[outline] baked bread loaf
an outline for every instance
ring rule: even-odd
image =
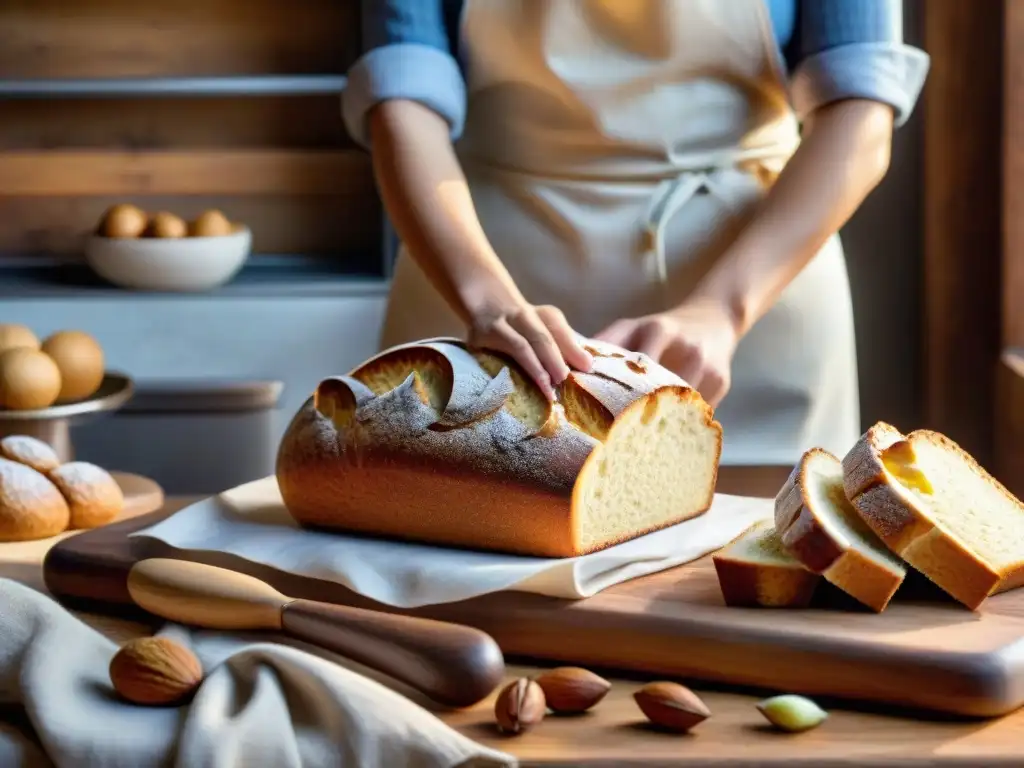
[[[681,379],[648,358],[603,344],[589,343],[596,362],[591,373],[574,372],[560,388],[558,404],[551,404],[513,361],[452,339],[435,339],[392,348],[369,360],[347,375],[325,379],[292,420],[279,446],[276,474],[285,506],[300,524],[443,545],[549,557],[569,557],[585,554],[703,514],[713,501],[723,432],[705,401]]]
[[[952,440],[935,432],[920,429],[905,436],[894,427],[881,421],[869,430],[843,460],[846,493],[865,522],[889,548],[959,602],[974,610],[990,595],[1024,585],[1024,505]]]
[[[52,537],[66,530],[70,517],[69,507],[63,495],[46,476],[27,465],[0,458],[0,541],[6,542],[25,541]]]
[[[829,582],[877,612],[883,611],[905,578],[907,570],[905,564],[895,556],[861,519],[857,511],[845,495],[843,466],[838,457],[816,447],[806,452],[778,494],[775,505],[775,526],[786,549],[808,569],[825,577]]]
[[[55,450],[48,444],[34,437],[23,435],[10,435],[0,440],[0,457],[30,466],[37,471],[46,474],[60,465],[60,460]]]
[[[725,604],[731,607],[803,608],[810,604],[822,577],[808,570],[787,550],[773,525],[768,520],[755,525],[737,540],[711,556],[717,575]]]
[[[123,492],[114,478],[102,468],[86,462],[75,461],[63,464],[50,472],[48,476],[67,501],[70,511],[70,519],[69,524],[72,529],[85,529],[98,527],[113,521],[120,513],[124,504]]]

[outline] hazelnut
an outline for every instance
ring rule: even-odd
[[[757,704],[757,708],[774,727],[787,732],[799,732],[808,730],[819,725],[827,719],[828,715],[813,701],[804,697],[795,695],[780,695],[765,700]]]
[[[545,714],[547,708],[544,692],[537,683],[526,678],[519,678],[505,687],[498,695],[495,706],[495,715],[499,728],[506,733],[518,734],[541,722]]]
[[[129,641],[114,655],[109,668],[110,679],[116,691],[124,698],[133,703],[147,705],[167,705],[181,703],[191,695],[203,680],[202,665],[193,653],[173,640],[161,637],[147,637]]]
[[[553,712],[564,714],[575,714],[584,712],[602,700],[611,688],[611,683],[599,676],[585,669],[573,667],[562,667],[547,671],[534,680],[544,692],[547,705]]]
[[[691,690],[679,684],[670,682],[653,682],[644,686],[634,694],[634,699],[643,713],[654,725],[673,731],[686,732],[711,716],[710,710]]]

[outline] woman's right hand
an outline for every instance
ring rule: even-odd
[[[523,300],[515,300],[499,305],[491,305],[472,313],[467,341],[473,346],[493,349],[511,356],[539,386],[549,399],[555,400],[555,387],[564,381],[572,368],[589,372],[593,362],[592,357],[559,309],[552,306],[534,306]]]

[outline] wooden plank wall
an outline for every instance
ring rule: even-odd
[[[995,440],[998,474],[1015,494],[1024,499],[1024,183],[1024,35],[1024,3],[1006,0],[1004,43],[1005,59],[1003,150],[1003,180],[1002,315],[1002,350],[995,403]]]
[[[1001,235],[1003,154],[1002,150],[1004,5],[1015,7],[1019,0],[968,3],[961,0],[927,0],[925,8],[925,47],[933,59],[923,103],[925,123],[925,191],[924,316],[925,426],[947,433],[989,469],[994,463],[995,390],[1000,350]]]
[[[51,254],[74,259],[80,251],[81,236],[92,228],[103,210],[116,201],[134,201],[150,210],[167,209],[188,217],[212,206],[253,227],[257,253],[335,254],[376,249],[381,237],[381,215],[368,158],[345,136],[337,95],[309,96],[0,100],[0,255]],[[148,0],[6,0],[0,6],[0,79],[164,77],[343,74],[358,54],[358,3],[350,0],[177,0],[171,4]]]

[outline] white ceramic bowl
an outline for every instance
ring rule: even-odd
[[[210,290],[229,282],[244,265],[251,251],[252,237],[249,228],[241,228],[232,234],[212,237],[156,238],[113,238],[91,235],[85,245],[86,261],[97,274],[114,284],[129,289],[151,291],[196,292]]]

